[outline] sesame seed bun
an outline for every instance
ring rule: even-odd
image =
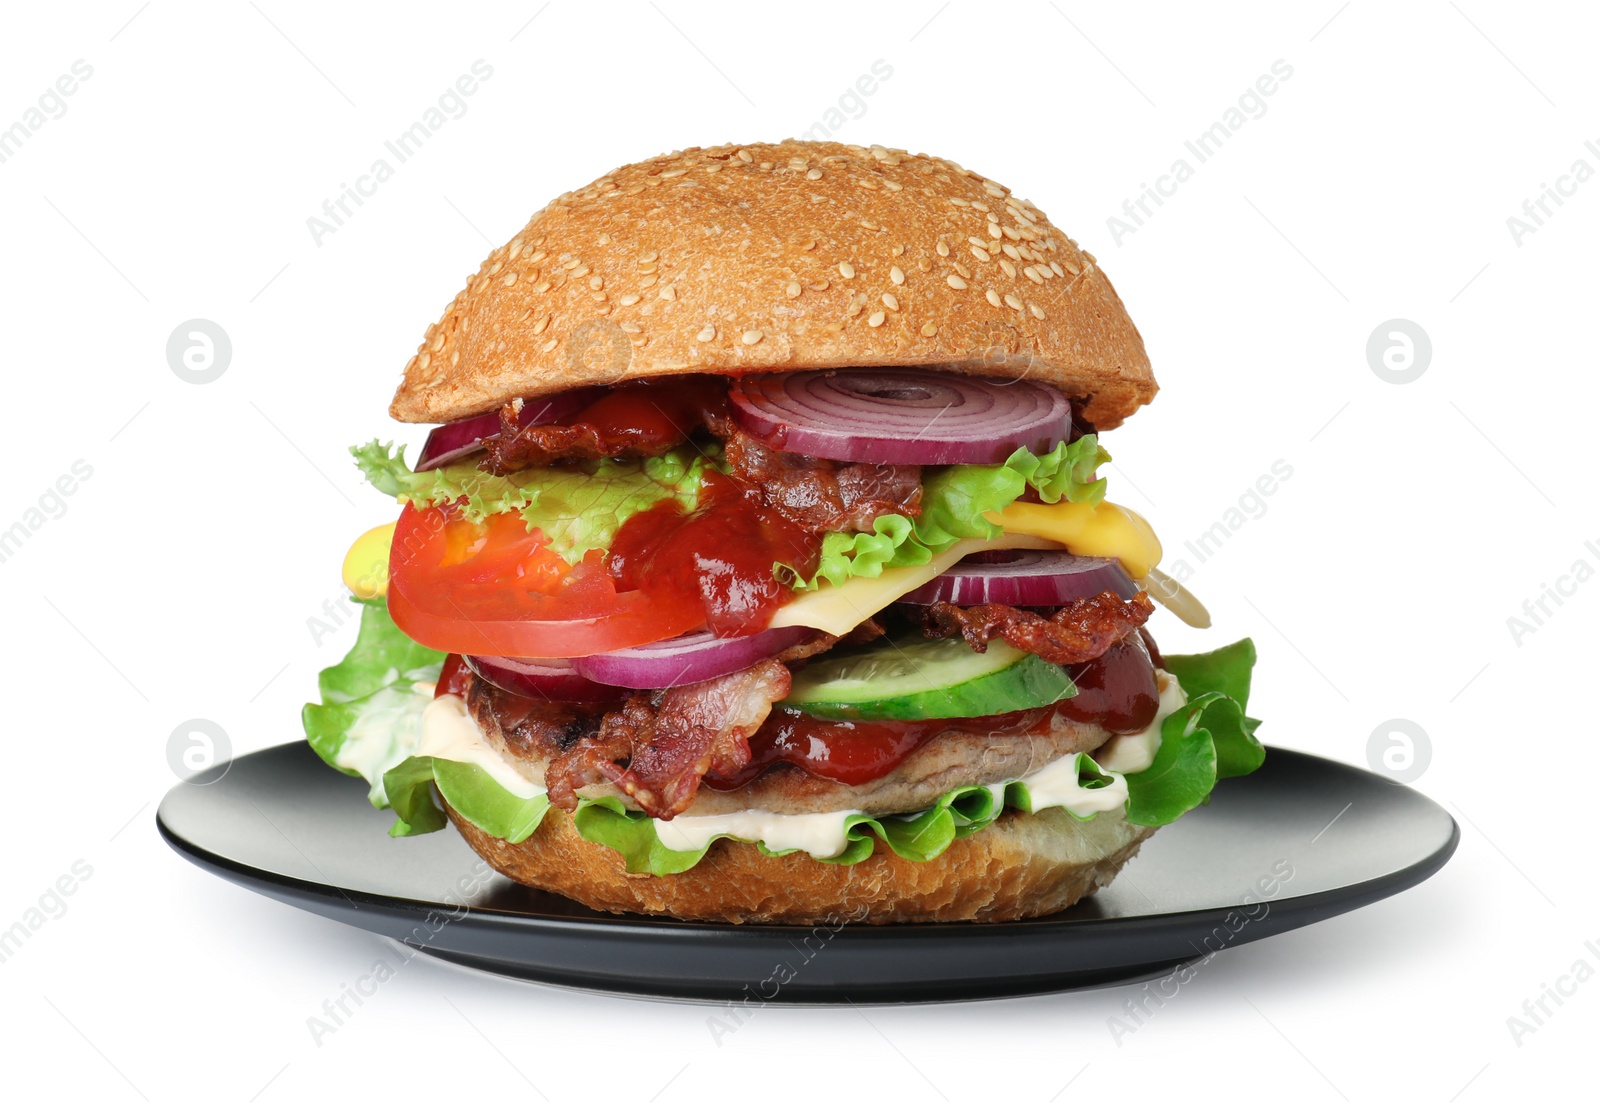
[[[704,858],[690,870],[665,877],[627,873],[620,853],[581,838],[567,813],[551,807],[532,836],[517,845],[487,834],[446,805],[448,814],[470,846],[500,873],[518,883],[566,896],[597,910],[663,915],[680,919],[744,923],[823,923],[842,919],[860,922],[1002,921],[1041,916],[1063,910],[1108,884],[1154,830],[1106,814],[1082,823],[1060,808],[1032,814],[1010,811],[988,827],[954,842],[939,857],[920,863],[901,859],[880,843],[877,852],[855,866],[821,863],[802,853],[768,858],[752,845],[723,840],[713,843]]]
[[[695,372],[736,374],[850,366],[921,365],[1008,379],[1032,377],[1084,401],[1084,416],[1102,429],[1118,425],[1158,390],[1139,334],[1099,265],[1032,205],[996,183],[949,161],[877,147],[790,141],[681,151],[626,166],[548,204],[507,244],[493,251],[424,337],[390,406],[393,417],[406,422],[445,422],[487,412],[519,396],[529,398],[583,385]]]

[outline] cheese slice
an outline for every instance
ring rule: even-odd
[[[837,586],[825,582],[816,590],[802,593],[775,612],[768,627],[805,626],[842,636],[903,595],[944,573],[965,556],[982,550],[1059,547],[1056,542],[1031,535],[1006,533],[992,540],[966,538],[923,565],[884,569],[878,577],[854,577]]]
[[[988,520],[1003,527],[1005,532],[995,539],[964,539],[923,565],[885,569],[877,578],[853,577],[840,586],[824,583],[816,590],[800,594],[774,614],[769,627],[805,626],[842,636],[903,595],[941,575],[968,554],[981,551],[1023,548],[1066,548],[1078,555],[1116,558],[1132,578],[1143,584],[1163,555],[1160,544],[1147,520],[1130,509],[1108,502],[1093,504],[1062,502],[1050,504],[1018,503],[984,514]],[[1153,591],[1159,602],[1167,596]],[[1188,611],[1178,611],[1189,622]]]
[[[1160,543],[1148,522],[1134,511],[1107,501],[1091,504],[1062,501],[1054,504],[1014,502],[1003,510],[985,512],[985,519],[1004,527],[1008,535],[1025,534],[1048,539],[1078,555],[1116,558],[1133,579],[1142,581],[1160,561],[1162,554]]]

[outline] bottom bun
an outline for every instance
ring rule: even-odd
[[[1083,823],[1057,807],[1033,815],[1011,810],[989,826],[956,842],[934,860],[919,863],[901,859],[880,842],[874,855],[855,865],[824,864],[801,852],[769,858],[752,845],[725,840],[714,843],[700,862],[686,872],[664,876],[627,873],[620,853],[580,837],[566,811],[550,808],[535,833],[518,845],[489,835],[446,806],[449,815],[467,842],[497,871],[520,884],[562,895],[598,910],[662,915],[680,919],[741,923],[776,922],[806,924],[854,922],[1003,921],[1046,915],[1064,909],[1108,884],[1154,830],[1103,814]]]

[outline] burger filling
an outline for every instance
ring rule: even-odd
[[[583,836],[621,851],[630,870],[667,874],[692,866],[717,839],[853,864],[881,849],[924,860],[1003,815],[1063,807],[1076,818],[1121,817],[1140,825],[1162,825],[1205,800],[1217,779],[1254,770],[1263,756],[1245,709],[1253,653],[1248,640],[1204,656],[1162,658],[1145,626],[1155,604],[1186,593],[1154,570],[1161,550],[1141,517],[1105,501],[1098,436],[1054,389],[1023,381],[1004,384],[899,368],[743,378],[684,377],[509,404],[494,415],[435,430],[414,469],[378,442],[352,451],[373,484],[403,504],[399,522],[366,535],[346,560],[346,581],[364,608],[359,638],[344,662],[322,673],[323,702],[305,709],[308,738],[330,765],[368,779],[374,804],[397,811],[396,836],[443,827],[434,794],[482,830],[515,842],[530,836],[551,806],[567,811]]]

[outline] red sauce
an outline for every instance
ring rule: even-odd
[[[726,405],[726,384],[713,377],[695,376],[656,381],[631,382],[608,390],[606,394],[571,417],[568,424],[594,426],[603,440],[623,440],[640,455],[656,455],[684,442],[704,423],[706,412],[724,409]]]
[[[608,567],[622,588],[642,590],[667,602],[698,601],[704,608],[708,627],[719,636],[736,636],[765,628],[775,610],[793,597],[793,587],[775,577],[774,563],[787,564],[807,578],[816,570],[819,552],[818,539],[764,504],[756,492],[719,473],[708,472],[696,510],[686,513],[679,504],[666,500],[627,519],[609,549]]]
[[[731,790],[750,782],[775,763],[790,763],[812,775],[850,785],[860,785],[886,776],[922,745],[941,734],[959,730],[979,731],[993,737],[1018,736],[1047,725],[1053,712],[1074,721],[1096,723],[1114,733],[1140,731],[1155,718],[1159,702],[1153,664],[1141,638],[1136,634],[1113,646],[1104,656],[1072,669],[1079,694],[1055,705],[976,719],[944,719],[914,722],[824,721],[794,710],[775,708],[765,724],[749,739],[753,758],[735,776],[706,775],[705,784],[717,790]]]
[[[447,655],[443,663],[440,675],[436,682],[435,698],[450,693],[464,698],[473,674],[471,669],[467,667],[459,654],[452,653]]]

